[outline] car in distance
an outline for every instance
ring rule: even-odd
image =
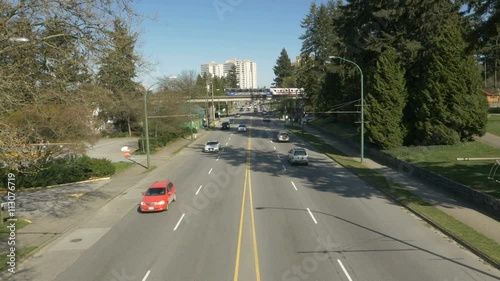
[[[235,116],[236,117],[240,117],[242,115],[240,113],[236,113]]]
[[[220,144],[218,140],[211,140],[213,141],[208,141],[205,145],[203,149],[203,152],[219,152],[220,150]]]
[[[228,122],[223,122],[221,125],[221,130],[229,130],[230,128],[230,123]]]
[[[303,148],[301,148],[295,147],[297,148],[292,148],[288,153],[288,161],[289,161],[291,165],[298,164],[303,164],[307,165],[309,164],[307,151]]]
[[[266,117],[263,118],[263,122],[271,122],[271,118],[266,116]]]
[[[309,123],[308,122],[316,119],[317,118],[313,115],[310,114],[302,118],[302,120],[301,120],[303,124]]]
[[[286,131],[279,131],[276,138],[277,142],[288,142],[290,141],[290,137],[288,132]]]
[[[168,210],[170,203],[176,201],[176,187],[174,183],[170,181],[157,181],[152,184],[147,190],[147,191],[142,193],[143,197],[140,204],[140,212],[153,212],[164,211]]]
[[[245,124],[240,124],[237,129],[238,132],[246,132],[247,130],[247,128]]]

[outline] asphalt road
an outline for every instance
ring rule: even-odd
[[[286,151],[295,146],[305,146],[293,135],[290,143],[276,143],[272,141],[276,132],[282,128],[280,122],[262,123],[262,117],[248,114],[241,117],[238,121],[249,126],[250,132],[236,133],[234,125],[231,131],[213,131],[195,144],[176,155],[168,165],[159,167],[143,180],[131,184],[127,192],[111,201],[96,214],[63,237],[44,248],[38,258],[25,262],[22,271],[13,276],[13,280],[59,280],[63,281],[106,280],[112,281],[137,280],[221,281],[226,280],[280,280],[287,281],[310,280],[399,280],[500,280],[500,272],[480,262],[477,257],[466,251],[385,197],[339,165],[307,146],[310,156],[310,166],[290,166],[286,160]],[[168,212],[149,214],[137,213],[141,193],[152,181],[170,178],[178,185],[177,201],[172,204]],[[210,154],[201,152],[202,144],[209,139],[218,139],[224,148],[222,152]]]

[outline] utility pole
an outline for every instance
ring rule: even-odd
[[[205,105],[206,109],[205,114],[207,125],[207,129],[210,129],[210,120],[209,122],[210,116],[208,103],[209,93],[209,88],[208,79],[206,82],[206,91],[207,95],[205,101]]]
[[[361,99],[360,98],[361,106],[361,143],[360,162],[363,163],[364,159],[364,84],[363,80],[364,80],[363,76],[363,72],[360,66],[354,62],[345,58],[337,56],[329,56],[329,59],[339,59],[346,62],[353,64],[359,71],[360,73]]]
[[[212,108],[211,113],[213,117],[212,121],[213,120],[215,120],[215,114],[214,99],[213,84],[213,80],[211,83],[212,100]]]

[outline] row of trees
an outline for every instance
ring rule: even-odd
[[[58,0],[36,1],[15,0],[0,2],[0,167],[4,171],[15,169],[32,172],[61,156],[82,151],[86,143],[92,143],[100,136],[96,133],[111,120],[118,131],[142,133],[142,122],[144,114],[143,99],[146,89],[135,81],[139,72],[148,70],[148,64],[137,54],[136,47],[139,35],[134,29],[144,18],[131,8],[135,0],[86,0]],[[148,96],[152,105],[150,115],[174,115],[177,117],[153,123],[155,135],[183,130],[175,124],[185,123],[193,110],[183,103],[189,95],[196,92],[196,77],[187,72],[179,78],[195,78],[183,81],[177,80],[175,86],[169,88],[165,78],[160,79],[162,87]]]
[[[0,2],[0,167],[5,170],[12,169],[24,170],[28,166],[33,171],[51,161],[59,155],[81,151],[85,144],[96,140],[96,129],[102,125],[102,120],[114,119],[118,126],[131,130],[131,125],[137,117],[136,99],[142,96],[143,88],[133,80],[144,63],[134,51],[138,35],[132,27],[143,19],[131,9],[132,0],[89,1],[67,0],[33,1],[15,0]]]
[[[328,58],[333,55],[345,58],[357,63],[365,75],[366,134],[370,142],[384,149],[405,145],[429,145],[450,144],[469,140],[475,135],[483,135],[487,117],[487,105],[485,97],[480,92],[481,78],[480,67],[476,59],[477,55],[488,56],[494,61],[498,61],[498,53],[481,53],[486,49],[498,48],[497,40],[500,28],[498,18],[498,3],[493,1],[466,1],[462,3],[443,0],[413,1],[364,1],[349,2],[345,4],[340,1],[331,1],[320,5],[312,4],[301,25],[305,31],[301,37],[302,43],[300,60],[296,70],[291,67],[285,50],[283,50],[275,68],[277,86],[294,74],[298,86],[304,88],[309,104],[318,112],[330,112],[335,119],[340,115],[333,113],[343,106],[342,110],[359,110],[360,92],[360,73],[352,63]]]
[[[14,0],[0,2],[0,177],[8,171],[17,170],[22,174],[39,172],[56,159],[69,155],[82,152],[86,144],[95,142],[101,132],[106,130],[111,121],[114,130],[132,135],[143,135],[144,106],[143,99],[147,97],[151,137],[164,140],[185,133],[188,121],[203,113],[201,108],[185,101],[190,98],[205,97],[213,91],[215,95],[223,95],[224,88],[237,87],[237,75],[235,65],[224,78],[200,76],[194,71],[185,71],[175,76],[158,78],[158,82],[148,89],[136,81],[139,72],[148,71],[149,66],[136,52],[139,35],[134,29],[144,18],[130,7],[136,0],[86,0],[56,0],[38,1]]]

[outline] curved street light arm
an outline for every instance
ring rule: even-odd
[[[329,56],[329,59],[339,59],[347,62],[352,64],[356,66],[360,73],[361,85],[361,151],[360,162],[363,163],[364,157],[364,95],[363,74],[362,70],[359,65],[352,61],[342,57],[336,56]]]

